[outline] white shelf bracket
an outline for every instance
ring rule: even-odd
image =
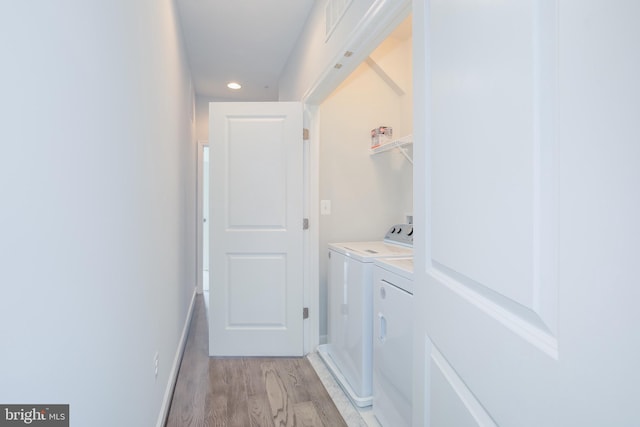
[[[413,165],[413,161],[411,157],[408,155],[407,151],[404,147],[400,146],[397,146],[398,149],[411,165]]]
[[[407,152],[405,146],[413,143],[412,135],[408,135],[400,139],[392,141],[371,149],[371,155],[372,155],[388,151],[394,148],[398,148],[398,149],[409,162],[413,165],[413,161],[411,157]]]

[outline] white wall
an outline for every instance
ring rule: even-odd
[[[411,134],[411,38],[399,41],[390,39],[371,55],[389,76],[397,76],[393,81],[406,90],[407,95],[399,95],[365,62],[320,105],[320,142],[319,146],[320,180],[320,200],[330,200],[332,205],[331,215],[320,215],[320,312],[320,337],[326,335],[326,311],[327,243],[334,242],[381,240],[388,227],[395,223],[405,222],[405,213],[412,213],[412,165],[396,150],[370,156],[370,130],[381,125],[393,126],[395,138]]]
[[[321,0],[315,2],[302,32],[280,78],[279,85],[279,100],[284,101],[300,101],[322,73],[327,69],[335,56],[343,46],[345,40],[353,29],[370,7],[374,0],[354,0],[327,41],[325,31],[325,9],[327,0]],[[350,73],[345,73],[345,77]]]
[[[233,100],[216,97],[211,97],[200,95],[196,95],[196,135],[198,141],[208,141],[209,135],[209,102],[239,102]]]
[[[3,53],[3,65],[0,69],[1,116],[0,135],[0,263],[0,337],[0,403],[70,403],[72,426],[151,426],[157,422],[195,285],[195,148],[193,92],[172,0],[150,2],[65,0],[59,1],[14,2],[4,6],[0,19],[0,49]],[[159,376],[154,379],[153,358],[159,352]]]
[[[196,98],[196,135],[198,141],[208,141],[209,129],[209,102],[212,102],[212,99],[198,95]]]

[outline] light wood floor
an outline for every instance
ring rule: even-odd
[[[346,425],[318,377],[306,358],[208,358],[208,329],[203,298],[198,294],[189,334],[168,417],[166,427],[224,426],[237,427],[339,427]]]

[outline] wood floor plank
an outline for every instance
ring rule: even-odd
[[[334,403],[328,395],[328,393],[324,387],[316,372],[306,358],[304,363],[297,364],[299,375],[303,379],[308,397],[308,400],[312,402],[318,416],[322,421],[322,425],[329,427],[348,427],[341,417],[336,417],[337,408]]]
[[[295,427],[295,417],[292,404],[283,380],[278,371],[270,364],[263,364],[264,378],[267,396],[269,402],[275,427]]]
[[[167,420],[165,427],[347,427],[345,423],[308,360],[304,358],[209,358],[208,353],[208,328],[203,298],[200,294],[196,299],[196,305]]]
[[[275,427],[271,412],[271,407],[265,392],[265,394],[248,397],[248,404],[251,427]]]
[[[242,360],[245,371],[245,375],[247,394],[250,396],[262,395],[266,396],[266,391],[264,377],[263,366],[273,363],[273,358],[243,358]]]
[[[308,401],[294,404],[294,411],[296,418],[296,427],[319,427],[324,425],[317,412],[315,406],[312,402]]]
[[[228,421],[229,417],[227,410],[228,399],[226,395],[222,394],[212,395],[211,402],[211,409],[210,413],[212,417],[213,423],[212,425],[216,427],[226,427],[230,425],[227,421]]]
[[[243,365],[241,359],[221,358],[212,358],[210,361],[210,374],[209,379],[214,398],[221,396],[225,396],[226,412],[226,426],[231,427],[246,427],[250,425],[248,404],[245,385]],[[214,410],[214,418],[217,414]]]
[[[309,363],[303,358],[289,358],[283,365],[282,373],[281,374],[293,403],[305,402],[310,400],[310,396],[307,387],[307,379],[303,376],[304,371],[300,369],[300,365],[307,364]]]

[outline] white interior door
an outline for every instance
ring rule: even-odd
[[[210,103],[210,138],[211,192],[210,213],[211,223],[210,300],[210,354],[222,356],[286,356],[303,355],[303,320],[302,316],[303,294],[303,173],[302,104],[293,102],[280,103]]]
[[[427,138],[427,147],[416,146],[416,205],[419,209],[415,256],[417,321],[414,426],[565,426],[640,425],[637,388],[639,359],[637,262],[640,206],[637,190],[640,174],[637,124],[640,62],[637,52],[639,3],[596,1],[537,1],[479,2],[475,0],[432,0],[415,15],[426,17],[425,28],[429,95],[424,117],[415,118]]]

